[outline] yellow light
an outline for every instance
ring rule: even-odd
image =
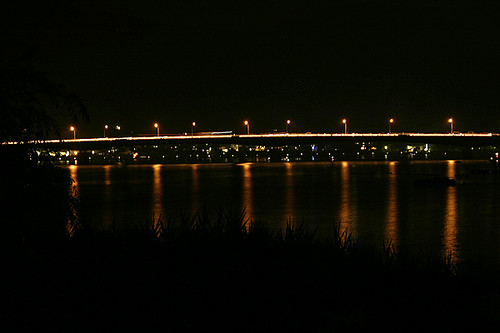
[[[244,125],[248,125],[248,121],[244,121]]]
[[[195,122],[192,122],[192,125],[193,127],[197,125],[196,124]]]
[[[452,123],[453,121],[452,117],[451,119],[450,117],[448,120],[449,123]]]
[[[154,127],[157,128],[158,128],[159,124],[158,126],[158,123],[154,123]]]
[[[394,121],[394,119],[392,118],[388,121],[391,123],[395,122]]]
[[[291,121],[289,120],[287,120],[287,124],[290,124]]]
[[[342,123],[346,124],[345,123],[348,121],[346,119],[342,119]]]
[[[75,129],[74,125],[73,127],[72,125],[70,128],[70,131],[74,131]]]
[[[105,125],[104,128],[107,129],[108,129],[108,125]]]

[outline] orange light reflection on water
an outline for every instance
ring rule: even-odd
[[[353,220],[351,206],[352,205],[351,198],[350,184],[349,171],[349,162],[342,162],[341,173],[341,182],[340,205],[339,216],[338,220],[340,223],[340,234],[352,232],[352,236],[356,237],[356,232],[355,228],[353,224]]]
[[[397,187],[397,173],[396,175],[397,163],[395,162],[390,162],[388,166],[388,188],[387,207],[385,233],[384,241],[388,244],[395,246],[399,245],[398,244],[398,210]]]
[[[202,213],[200,211],[200,199],[199,195],[200,193],[199,172],[199,165],[197,164],[193,164],[189,166],[191,166],[192,180],[192,190],[191,192],[193,196],[192,198],[191,209],[191,214],[193,215],[198,213]]]
[[[161,170],[162,166],[159,164],[154,164],[153,167],[153,180],[152,203],[152,218],[154,219],[155,223],[158,222],[158,219],[163,216],[163,207],[162,203],[163,199],[162,180],[161,175]]]
[[[445,217],[442,243],[443,243],[442,252],[444,256],[449,256],[452,262],[457,260],[459,256],[458,249],[458,226],[457,199],[456,186],[448,186],[447,193]],[[455,161],[448,161],[447,168],[447,177],[451,178],[455,178],[456,172],[456,166]]]
[[[106,204],[110,199],[112,194],[111,188],[112,190],[111,184],[112,186],[111,175],[111,170],[112,166],[110,165],[105,165],[104,168],[104,197],[103,199],[105,203],[104,208],[103,215],[104,215],[103,220],[104,227],[109,227],[113,218],[113,210],[111,206],[112,205]]]
[[[74,182],[74,186],[76,187],[78,186],[78,182],[77,171],[78,167],[75,165],[70,165],[69,167],[70,175]]]
[[[286,198],[285,215],[287,220],[289,220],[295,217],[296,211],[295,213],[294,193],[293,170],[292,171],[293,166],[290,162],[285,164],[286,170],[286,186],[285,184],[286,192]]]
[[[72,194],[77,198],[79,198],[78,187],[77,166],[75,165],[70,165],[69,168],[70,176],[73,181],[73,185],[71,187]],[[71,236],[73,236],[75,231],[73,229],[73,225],[69,218],[66,227],[66,229],[67,233]],[[77,211],[76,213],[75,207],[72,207],[72,214],[73,216],[77,216]]]
[[[253,218],[254,211],[253,202],[252,174],[251,169],[251,163],[242,164],[243,170],[243,190],[242,197],[243,205],[242,209],[244,209],[246,214],[246,218]]]

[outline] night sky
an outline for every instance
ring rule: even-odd
[[[350,132],[386,132],[389,117],[395,118],[394,131],[449,132],[448,116],[454,117],[456,131],[500,132],[500,4],[496,1],[244,1],[21,1],[1,6],[1,41],[4,54],[13,55],[31,51],[35,56],[34,64],[52,80],[63,84],[67,90],[78,94],[88,108],[90,123],[78,125],[78,137],[102,136],[104,124],[121,125],[123,135],[154,134],[153,122],[159,122],[162,133],[191,132],[191,122],[196,121],[198,131],[232,130],[238,133],[244,133],[243,120],[249,120],[251,132],[284,131],[286,118],[292,120],[291,130],[303,132],[343,132],[341,118],[348,118]],[[65,129],[70,124],[62,122],[63,136],[72,136]]]

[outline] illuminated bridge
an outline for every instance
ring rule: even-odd
[[[205,134],[199,135],[195,133],[194,135],[175,135],[128,137],[52,140],[28,143],[36,147],[52,149],[86,150],[113,147],[126,147],[146,145],[179,144],[185,143],[198,144],[221,144],[274,146],[279,145],[320,144],[361,141],[370,142],[402,143],[415,144],[434,144],[465,147],[495,146],[500,144],[500,134],[494,133],[479,134],[475,133],[459,133],[449,134],[431,133],[427,134],[421,133],[401,133],[389,134],[355,133],[344,134],[330,133],[283,133],[261,134]]]
[[[389,134],[357,133],[340,134],[336,133],[281,133],[259,134],[229,134],[220,132],[176,135],[74,139],[68,140],[49,140],[41,142],[32,142],[21,145],[13,143],[1,145],[5,149],[26,146],[33,147],[39,156],[44,154],[61,163],[95,164],[110,163],[230,163],[252,162],[364,160],[446,159],[481,159],[498,160],[498,148],[500,148],[500,134],[488,133],[452,133],[448,134],[398,133]]]

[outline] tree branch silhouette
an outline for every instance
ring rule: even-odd
[[[28,65],[2,63],[0,67],[0,138],[2,142],[11,141],[23,142],[31,140],[44,140],[54,136],[60,139],[61,131],[54,114],[61,110],[68,115],[73,123],[87,122],[89,118],[86,107],[78,96],[74,93],[68,93],[61,84],[50,81],[43,72]]]

